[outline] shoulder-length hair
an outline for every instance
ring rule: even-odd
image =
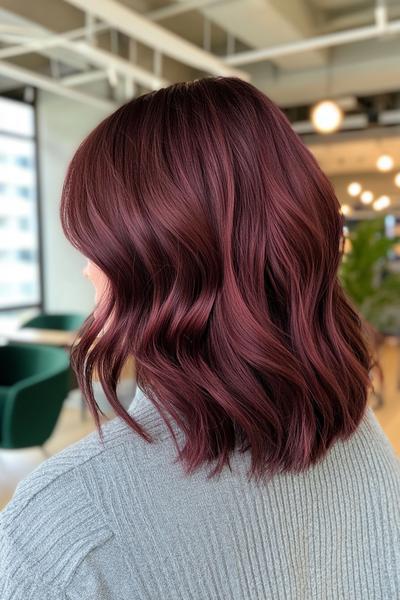
[[[71,363],[101,436],[98,408],[92,389],[92,375],[95,370],[112,409],[148,443],[154,439],[121,405],[115,392],[122,367],[130,356],[135,358],[137,387],[146,394],[168,426],[187,475],[205,462],[217,461],[211,476],[220,472],[238,443],[241,453],[251,449],[251,477],[287,471],[300,472],[320,460],[336,439],[347,439],[356,429],[366,411],[371,360],[361,318],[340,286],[337,273],[343,253],[343,216],[332,185],[281,110],[255,86],[235,77],[207,77],[190,82],[182,82],[133,98],[101,122],[81,143],[68,167],[62,193],[60,213],[63,230],[68,240],[106,274],[110,288],[96,318],[91,314],[85,321],[71,350]],[[179,448],[169,417],[185,433],[185,444]]]

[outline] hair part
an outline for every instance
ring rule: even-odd
[[[340,285],[337,274],[343,251],[343,216],[332,185],[281,110],[255,86],[235,77],[208,77],[190,82],[181,82],[140,96],[124,104],[104,120],[81,142],[67,169],[60,206],[61,225],[68,240],[106,274],[110,285],[95,320],[91,313],[79,331],[79,342],[71,348],[71,363],[101,435],[99,410],[92,391],[92,374],[96,371],[111,407],[129,426],[149,443],[154,440],[120,404],[115,390],[123,366],[129,356],[135,357],[137,385],[155,405],[170,430],[187,475],[206,462],[217,462],[211,476],[221,471],[238,444],[240,452],[251,451],[250,478],[290,471],[301,472],[322,459],[336,439],[346,439],[356,430],[366,408],[371,358],[362,330],[361,318]],[[185,445],[180,449],[168,418],[185,433]]]

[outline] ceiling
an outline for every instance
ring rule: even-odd
[[[398,137],[387,137],[364,139],[359,139],[344,141],[334,141],[327,143],[316,143],[311,145],[314,154],[317,158],[322,169],[330,176],[346,175],[370,173],[377,171],[376,162],[379,156],[383,154],[388,154],[392,156],[394,160],[394,166],[393,171],[400,171],[400,136]]]
[[[356,181],[361,185],[362,189],[372,191],[375,199],[383,195],[388,195],[391,201],[390,207],[386,211],[400,217],[400,188],[394,183],[395,175],[400,172],[400,137],[384,137],[376,139],[338,141],[324,144],[311,144],[310,148],[322,169],[329,177],[333,183],[337,195],[342,204],[346,204],[355,209],[352,214],[352,218],[367,218],[376,214],[371,205],[367,207],[361,203],[359,197],[350,196],[347,189],[349,184]],[[394,160],[393,168],[386,172],[381,172],[377,169],[376,160],[383,154],[389,154]]]
[[[180,80],[187,80],[211,74],[236,75],[252,82],[285,109],[310,105],[327,96],[337,99],[371,97],[400,91],[400,0],[244,0],[75,0],[0,0],[0,91],[6,92],[22,84],[28,84],[110,112],[129,97]],[[352,120],[357,114],[349,116],[348,133],[334,136],[304,136],[326,172],[333,177],[375,172],[376,155],[382,150],[391,153],[400,168],[400,93],[397,106],[392,107],[388,125],[370,131],[368,125],[352,131]],[[95,83],[103,82],[102,93],[93,93]]]
[[[50,0],[0,0],[0,43],[3,48],[0,61],[0,84],[3,89],[11,83],[12,65],[30,68],[45,76],[69,72],[86,73],[94,69],[108,70],[117,54],[120,60],[116,67],[118,79],[127,79],[149,89],[161,81],[172,82],[177,79],[194,78],[199,75],[236,73],[251,80],[282,107],[313,102],[325,95],[368,94],[397,89],[400,83],[398,64],[400,52],[400,0],[387,0],[378,4],[386,7],[380,18],[375,12],[375,2],[370,0],[180,0],[173,2],[162,0]],[[52,34],[69,32],[87,26],[80,38],[69,38],[69,44],[46,46]],[[27,33],[42,43],[28,51],[4,54],[5,47],[28,41]],[[91,35],[94,25],[103,25],[103,32]],[[162,75],[150,86],[151,76],[155,71]],[[377,30],[379,18],[387,23],[386,29]],[[103,52],[90,52],[83,47],[85,43]],[[132,70],[133,62],[144,70],[145,74]],[[301,44],[312,41],[313,47],[304,48]],[[132,60],[132,46],[136,51]]]

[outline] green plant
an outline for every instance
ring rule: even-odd
[[[344,255],[339,270],[339,277],[345,291],[354,303],[364,319],[378,331],[387,333],[400,331],[400,274],[392,272],[390,268],[389,255],[395,244],[399,243],[400,237],[388,238],[384,232],[384,217],[360,222],[348,236],[351,244],[349,252]]]

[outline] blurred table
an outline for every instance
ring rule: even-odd
[[[77,331],[69,331],[45,329],[33,328],[23,328],[12,331],[2,331],[0,328],[0,339],[6,342],[18,342],[30,344],[41,344],[61,347],[68,349],[71,347],[77,335]]]

